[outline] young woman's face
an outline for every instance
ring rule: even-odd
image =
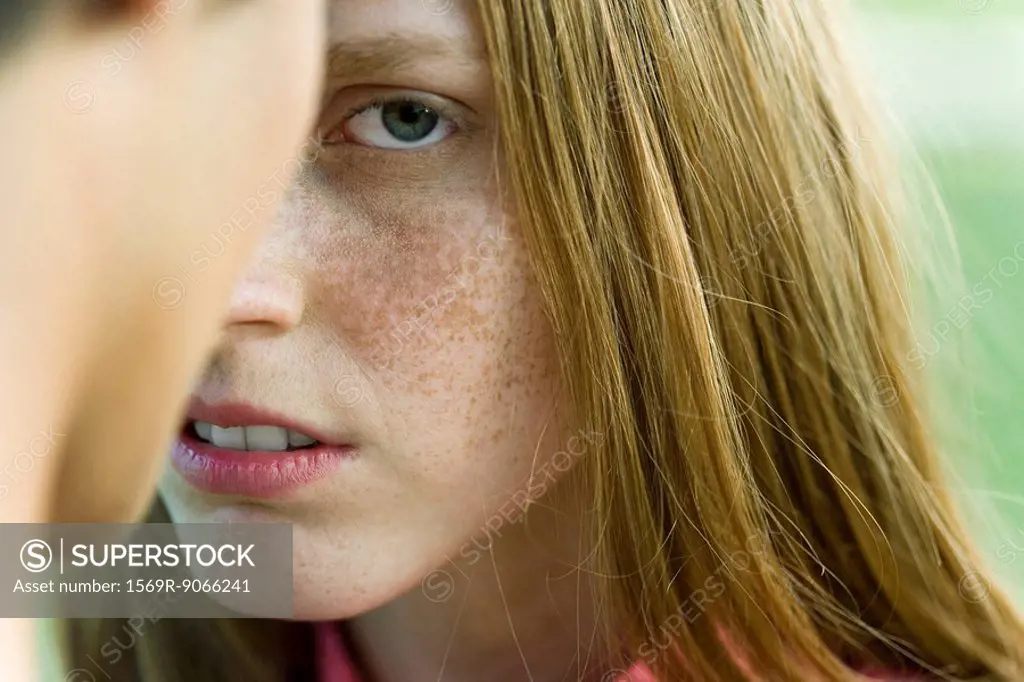
[[[342,618],[375,607],[416,586],[474,535],[515,518],[516,505],[541,488],[529,481],[565,443],[564,416],[557,410],[557,367],[553,337],[508,198],[502,197],[490,73],[478,21],[470,2],[447,0],[334,0],[329,31],[332,48],[319,130],[323,138],[316,157],[289,191],[268,237],[236,293],[220,350],[195,392],[190,419],[161,487],[175,522],[282,521],[294,523],[297,618]],[[237,452],[243,433],[202,424],[292,425],[295,446],[306,433],[327,446],[282,452],[284,433],[274,429],[245,429],[247,454]],[[198,272],[224,248],[212,237],[192,256],[190,266]]]

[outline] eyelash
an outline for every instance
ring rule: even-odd
[[[369,103],[353,108],[346,112],[343,118],[343,122],[347,121],[353,117],[375,108],[382,108],[388,104],[409,102],[427,106],[440,112],[439,108],[431,105],[423,100],[407,96],[380,96],[372,99]]]

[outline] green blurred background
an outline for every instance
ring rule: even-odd
[[[954,224],[964,278],[937,302],[933,325],[919,331],[919,341],[927,351],[929,366],[955,385],[955,413],[950,416],[963,437],[950,443],[954,466],[963,480],[963,496],[973,510],[991,509],[996,522],[977,522],[974,536],[994,567],[1024,604],[1024,0],[854,0],[859,20],[855,31],[871,70],[874,86],[899,120],[936,183]],[[977,285],[993,294],[977,298],[968,315],[950,314],[950,333],[940,343],[934,334],[943,316]]]

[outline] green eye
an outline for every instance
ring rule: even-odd
[[[439,115],[432,109],[419,103],[410,101],[386,103],[381,109],[381,119],[385,129],[399,141],[407,143],[414,143],[419,142],[430,135],[438,126],[440,119]]]
[[[457,123],[439,109],[413,97],[398,97],[391,100],[378,100],[356,112],[346,119],[340,129],[346,143],[383,149],[400,150],[411,150],[429,146],[441,141],[458,128]]]

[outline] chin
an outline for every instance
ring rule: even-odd
[[[341,528],[323,527],[316,523],[299,521],[277,510],[244,502],[209,504],[202,496],[197,500],[187,495],[183,500],[175,494],[179,491],[163,489],[163,500],[173,523],[287,523],[292,525],[293,605],[292,620],[307,621],[345,620],[378,608],[413,588],[419,588],[421,575],[395,576],[388,569],[400,569],[385,544],[376,550],[366,547],[366,538],[356,542]]]
[[[296,576],[292,619],[298,621],[330,621],[350,619],[373,610],[391,601],[397,595],[386,589],[376,589],[372,586],[358,585],[349,582],[343,585],[322,583],[303,584],[300,578]]]
[[[337,531],[329,538],[297,528],[295,536],[293,571],[293,619],[304,621],[339,620],[349,619],[377,609],[408,593],[422,589],[423,576],[430,568],[420,571],[413,556],[396,557],[391,542],[378,542],[376,546],[368,546],[365,536],[361,541],[350,541]]]

